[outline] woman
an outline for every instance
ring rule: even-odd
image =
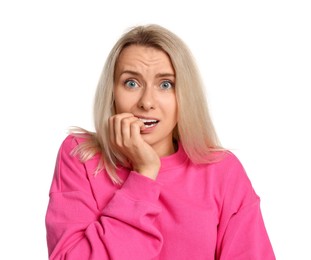
[[[189,51],[181,39],[166,29],[156,25],[135,27],[123,35],[113,48],[108,57],[97,89],[94,108],[95,134],[81,129],[66,138],[60,148],[50,192],[50,199],[46,216],[47,239],[50,259],[227,259],[275,259],[260,211],[260,200],[253,189],[243,167],[234,155],[220,146],[208,112],[198,71]]]

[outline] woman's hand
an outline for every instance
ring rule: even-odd
[[[144,123],[132,114],[130,113],[122,113],[110,117],[109,122],[110,140],[114,148],[126,157],[130,162],[133,168],[133,170],[145,176],[155,180],[158,174],[161,165],[159,157],[153,148],[147,143],[143,139],[139,132],[145,128]]]

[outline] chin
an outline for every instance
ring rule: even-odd
[[[152,138],[151,137],[146,135],[142,135],[143,140],[150,145],[154,145],[153,144],[157,142]]]

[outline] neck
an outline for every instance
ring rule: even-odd
[[[178,143],[174,141],[171,142],[166,144],[158,144],[153,145],[153,149],[155,150],[159,157],[163,157],[168,156],[175,153],[178,149]]]

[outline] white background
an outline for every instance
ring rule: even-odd
[[[224,146],[233,150],[243,163],[253,184],[262,201],[262,209],[267,229],[277,257],[282,260],[311,259],[310,245],[311,221],[310,205],[311,195],[310,183],[311,165],[310,153],[311,141],[310,113],[311,63],[311,9],[308,1],[293,0],[225,1],[133,1],[59,1],[9,0],[0,2],[0,88],[1,137],[0,228],[1,244],[0,259],[47,259],[44,218],[57,151],[70,126],[76,125],[92,130],[92,104],[96,85],[106,57],[115,41],[128,27],[142,23],[157,23],[166,27],[184,39],[196,58],[206,85],[211,112],[220,138]]]

